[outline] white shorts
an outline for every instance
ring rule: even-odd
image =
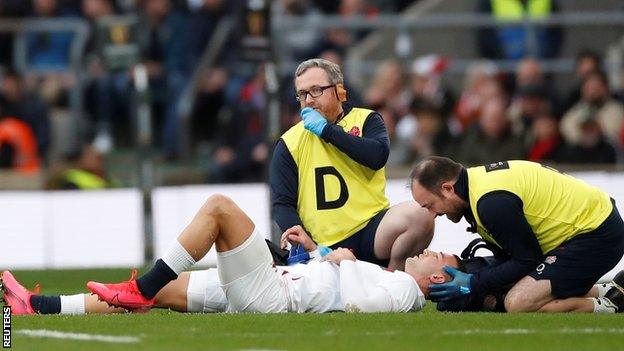
[[[225,312],[227,308],[227,301],[220,282],[218,272],[216,268],[212,268],[204,270],[190,272],[189,281],[187,291],[187,312],[201,312],[206,313]]]
[[[265,242],[264,238],[255,228],[251,235],[243,244],[236,248],[225,252],[217,252],[217,260],[218,272],[222,287],[232,312],[254,312],[267,313],[288,312],[289,300],[285,281],[282,278],[282,273],[275,268],[272,256]]]

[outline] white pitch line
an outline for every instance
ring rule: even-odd
[[[16,333],[35,338],[42,338],[65,339],[87,341],[95,341],[111,343],[136,343],[140,342],[140,338],[132,336],[122,336],[104,335],[94,334],[78,333],[64,332],[52,330],[40,329],[33,330],[29,329],[15,331]]]
[[[550,334],[624,334],[624,328],[564,328],[562,329],[504,329],[496,330],[474,329],[443,331],[442,334],[447,335],[473,335],[477,334],[498,335],[508,335],[519,334],[523,335],[530,334],[541,334],[545,333]]]

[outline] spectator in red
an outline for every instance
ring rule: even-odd
[[[26,173],[36,172],[40,170],[40,158],[37,152],[37,145],[36,140],[31,128],[25,122],[13,117],[4,116],[0,118],[0,168],[6,168],[15,170],[19,172]]]
[[[533,141],[529,148],[527,159],[531,161],[540,162],[549,161],[556,162],[560,162],[562,151],[565,146],[558,129],[558,119],[550,113],[544,111],[537,114],[533,118],[533,122],[530,129],[530,137]]]
[[[0,86],[0,98],[4,104],[3,113],[8,116],[12,116],[26,123],[31,129],[34,134],[36,141],[38,154],[45,158],[50,144],[50,123],[48,106],[35,94],[30,93],[25,90],[22,77],[15,72],[10,71],[5,73]]]
[[[501,86],[496,77],[497,73],[496,65],[488,61],[481,61],[468,67],[465,78],[464,87],[459,100],[455,106],[454,111],[455,119],[458,125],[458,129],[463,132],[476,120],[478,119],[484,104],[489,98],[498,97],[502,98],[504,94]]]

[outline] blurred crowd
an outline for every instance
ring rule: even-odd
[[[456,94],[443,83],[444,72],[434,68],[440,64],[425,62],[445,60],[439,57],[425,57],[415,61],[411,71],[405,72],[396,61],[387,61],[378,70],[377,77],[396,77],[380,89],[378,84],[371,86],[365,95],[365,103],[377,107],[383,114],[391,133],[392,145],[391,164],[408,164],[425,157],[436,154],[446,155],[466,164],[474,165],[509,159],[526,159],[540,162],[574,164],[615,164],[624,147],[624,107],[618,94],[611,91],[598,54],[585,50],[576,58],[575,83],[567,92],[557,92],[537,59],[521,59],[514,74],[501,74],[491,62],[486,60],[476,63],[468,68],[462,89]],[[421,69],[429,65],[431,69]]]
[[[4,18],[82,18],[91,25],[91,35],[81,59],[82,74],[77,78],[70,69],[70,50],[74,34],[66,32],[25,31],[26,63],[14,62],[14,34],[0,31],[0,166],[27,172],[44,168],[57,169],[56,161],[74,165],[84,154],[95,158],[120,148],[136,147],[132,67],[110,68],[102,58],[97,43],[96,22],[111,15],[136,14],[139,19],[139,61],[146,67],[154,125],[154,145],[165,162],[174,162],[179,159],[186,144],[201,157],[207,181],[220,182],[262,181],[272,145],[267,139],[267,109],[266,78],[262,65],[242,61],[239,32],[232,34],[213,67],[198,73],[196,68],[221,19],[231,17],[240,20],[245,0],[4,0],[0,3],[0,21]],[[560,28],[546,27],[538,31],[531,48],[524,27],[512,27],[476,29],[478,51],[483,60],[466,69],[463,86],[450,86],[445,78],[452,58],[431,55],[400,61],[392,57],[381,63],[367,87],[359,91],[349,85],[349,76],[345,77],[351,103],[379,111],[385,120],[393,144],[389,165],[408,165],[421,158],[434,154],[450,156],[461,162],[476,164],[505,159],[524,159],[562,163],[616,163],[624,145],[624,109],[618,92],[611,91],[604,73],[600,52],[580,51],[576,59],[575,82],[567,91],[558,90],[542,68],[542,59],[557,57],[564,39]],[[290,60],[297,62],[313,57],[322,57],[342,65],[348,49],[368,35],[370,31],[350,31],[338,28],[317,31],[303,28],[276,34],[281,47],[287,48]],[[288,15],[311,19],[326,14],[370,17],[404,11],[414,0],[276,0],[271,3],[271,16]],[[53,156],[53,116],[69,109],[71,90],[79,83],[84,86],[81,148],[65,155]],[[291,74],[281,77],[282,131],[299,121]],[[523,15],[522,10],[509,5],[515,1],[479,0],[474,11],[489,14],[503,20]],[[183,121],[178,104],[194,73],[199,75],[197,90],[188,121]],[[530,16],[543,17],[560,10],[556,0],[540,0],[528,9]],[[491,59],[517,60],[517,68],[513,74],[499,72]],[[68,169],[60,166],[57,176]],[[54,184],[65,184],[54,176]],[[101,164],[99,173],[106,180]]]
[[[98,46],[96,25],[100,20],[113,15],[133,14],[138,16],[140,61],[147,69],[154,129],[154,145],[165,161],[176,161],[180,156],[184,142],[208,158],[204,161],[209,181],[246,181],[261,180],[269,152],[266,136],[266,112],[265,79],[261,65],[243,62],[240,56],[240,32],[231,35],[215,66],[201,72],[194,72],[220,20],[228,16],[239,20],[246,1],[198,0],[1,0],[0,5],[0,19],[85,19],[91,27],[89,40],[82,57],[83,76],[77,77],[72,70],[70,52],[74,34],[62,31],[49,32],[26,28],[26,62],[15,62],[15,33],[0,32],[0,167],[17,169],[26,172],[39,170],[43,167],[57,168],[56,161],[67,165],[87,148],[104,154],[120,148],[136,146],[136,123],[133,118],[134,99],[132,67],[114,68],[108,67]],[[400,11],[413,1],[315,1],[282,0],[272,3],[273,15],[339,14],[346,16],[359,15],[374,16],[382,12]],[[84,116],[80,116],[80,149],[52,156],[54,115],[69,111],[71,90],[79,83],[85,87],[83,99]],[[292,54],[295,60],[317,55],[329,49],[338,49],[340,56],[357,38],[343,31],[329,31],[325,33],[312,33],[314,38],[306,38],[306,48]],[[197,91],[186,129],[178,106],[182,93],[189,85],[193,74],[199,74]],[[287,98],[294,100],[290,91]]]

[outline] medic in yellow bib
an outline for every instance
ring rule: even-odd
[[[275,148],[270,168],[270,180],[274,218],[281,229],[286,232],[295,225],[301,225],[320,246],[351,248],[359,259],[402,270],[406,258],[422,252],[430,243],[433,233],[433,216],[413,202],[404,202],[391,207],[385,195],[385,165],[389,152],[389,139],[382,117],[375,111],[350,106],[346,101],[347,97],[342,74],[338,65],[324,59],[311,59],[300,64],[295,73],[296,99],[300,102],[302,121],[284,133]]]
[[[501,161],[478,167],[466,168],[450,159],[441,157],[431,157],[417,164],[411,175],[412,194],[415,200],[435,215],[446,215],[452,222],[459,222],[463,216],[471,226],[471,230],[476,232],[498,251],[499,256],[504,257],[503,263],[472,274],[452,272],[454,280],[433,289],[432,296],[439,300],[453,299],[461,295],[486,291],[511,284],[513,285],[505,299],[505,307],[508,312],[533,311],[554,312],[575,311],[594,312],[623,311],[617,305],[605,306],[618,299],[624,304],[624,288],[611,291],[619,298],[604,299],[605,293],[589,292],[594,284],[620,261],[624,252],[624,225],[613,200],[605,192],[584,182],[537,163],[525,161]]]

